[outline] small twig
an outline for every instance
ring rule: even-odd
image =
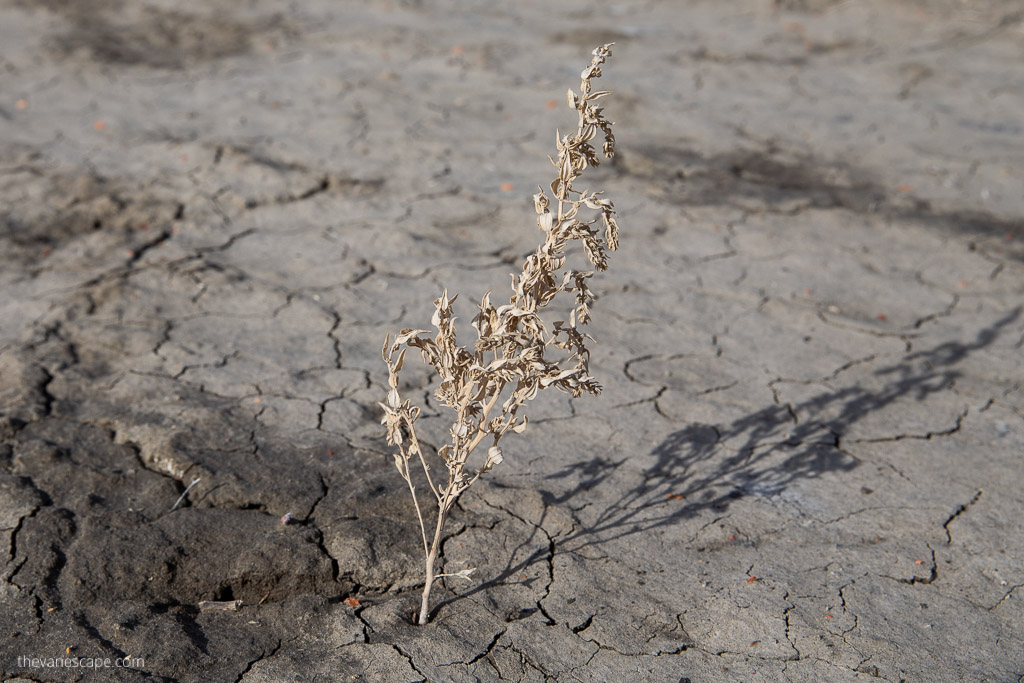
[[[433,576],[435,580],[447,577],[454,577],[461,578],[469,580],[471,574],[476,571],[476,568],[471,568],[452,573],[444,573]]]
[[[232,600],[230,601],[203,601],[198,603],[198,607],[201,612],[206,611],[237,611],[244,601],[240,600]]]
[[[173,506],[172,505],[171,511],[175,510],[183,501],[189,492],[200,480],[202,479],[198,477],[193,480],[185,490],[179,497]]]

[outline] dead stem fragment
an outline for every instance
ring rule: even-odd
[[[394,464],[410,488],[420,526],[425,556],[425,583],[418,623],[427,623],[430,590],[435,579],[444,576],[468,577],[469,571],[436,575],[434,567],[446,518],[458,497],[480,477],[504,460],[500,440],[509,431],[520,433],[526,429],[527,417],[519,418],[519,410],[542,389],[554,387],[575,397],[600,393],[601,387],[589,373],[589,351],[584,344],[592,338],[579,329],[590,321],[590,307],[594,299],[586,283],[594,272],[566,269],[566,247],[571,240],[579,240],[591,265],[601,272],[607,268],[607,251],[618,248],[618,227],[613,203],[600,192],[576,191],[572,185],[588,166],[597,166],[600,160],[592,142],[599,133],[603,136],[602,155],[612,158],[615,142],[610,123],[595,103],[609,92],[592,90],[592,80],[601,76],[601,66],[611,53],[609,43],[594,50],[592,62],[582,71],[580,92],[568,91],[568,103],[578,114],[577,130],[572,135],[556,136],[557,158],[550,159],[559,173],[550,184],[551,199],[541,187],[534,199],[538,227],[546,233],[543,243],[527,258],[519,275],[513,275],[512,293],[507,304],[492,306],[489,292],[483,295],[472,324],[478,335],[472,351],[457,344],[452,302],[446,290],[434,303],[435,310],[431,322],[436,331],[404,328],[392,341],[387,337],[381,352],[389,371],[389,390],[383,408],[388,444],[397,447]],[[437,451],[448,470],[447,482],[435,483],[414,426],[421,411],[399,395],[399,377],[408,347],[418,348],[424,361],[434,367],[442,382],[434,394],[439,403],[453,410],[456,416],[450,430],[451,441]],[[417,461],[439,509],[432,534],[428,531],[413,478]],[[545,322],[539,313],[562,292],[574,294],[575,303],[566,321]],[[467,465],[470,455],[487,440],[486,454],[475,469]],[[578,215],[584,206],[598,213],[585,221]],[[604,231],[594,228],[599,219]]]

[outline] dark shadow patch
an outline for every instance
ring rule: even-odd
[[[281,14],[245,20],[232,18],[222,11],[199,14],[116,0],[89,3],[57,0],[47,0],[33,5],[22,3],[24,7],[37,6],[62,16],[72,25],[67,31],[48,38],[46,42],[51,50],[62,59],[72,59],[83,54],[92,60],[104,64],[141,66],[158,69],[181,69],[193,64],[246,54],[255,50],[259,43],[272,47],[293,37],[295,31]]]
[[[650,191],[663,201],[683,205],[761,204],[771,206],[798,204],[820,208],[844,208],[859,212],[869,211],[886,199],[886,192],[866,174],[845,164],[825,162],[808,155],[769,145],[762,149],[754,148],[732,150],[721,154],[705,156],[684,147],[660,145],[636,145],[615,157],[612,165],[624,174],[650,181]]]
[[[677,55],[673,61],[677,63],[682,63],[686,61],[705,62],[712,62],[718,64],[725,64],[752,63],[791,67],[797,67],[805,65],[809,59],[803,54],[776,55],[754,52],[733,53],[721,52],[706,46],[702,46],[694,50]]]
[[[794,214],[807,208],[841,209],[860,214],[873,214],[895,222],[917,223],[946,232],[971,235],[980,240],[996,240],[1000,256],[1024,260],[1024,217],[999,215],[973,208],[940,206],[909,193],[893,192],[867,172],[845,163],[817,158],[811,155],[770,145],[764,147],[733,150],[721,154],[705,156],[684,147],[669,145],[641,145],[617,154],[612,164],[620,173],[647,181],[648,191],[660,201],[686,206],[736,206],[756,211]]]
[[[150,249],[158,247],[171,237],[172,225],[183,210],[180,202],[172,193],[161,188],[136,186],[126,179],[109,179],[83,169],[79,172],[54,172],[42,165],[29,163],[0,168],[0,196],[20,198],[0,208],[0,248],[10,261],[27,265],[31,275],[45,267],[47,257],[65,245],[95,233],[116,236],[116,243],[125,249],[130,263],[137,261]]]
[[[773,4],[778,9],[795,12],[816,13],[823,12],[843,4],[844,0],[774,0]]]
[[[549,35],[548,40],[552,43],[583,48],[589,50],[599,45],[611,43],[620,43],[630,38],[627,34],[617,30],[608,28],[594,28],[563,32],[557,32]]]
[[[0,197],[12,199],[0,205],[0,250],[12,261],[33,265],[32,274],[46,266],[45,258],[65,245],[95,233],[114,235],[117,246],[126,250],[129,266],[171,238],[176,223],[205,209],[195,201],[187,208],[181,199],[184,176],[165,176],[144,184],[128,176],[107,178],[88,168],[59,168],[35,155],[10,159],[0,159]],[[208,187],[220,187],[221,197],[248,210],[302,201],[315,201],[321,194],[363,199],[380,193],[386,181],[382,178],[357,178],[314,169],[238,147],[217,146],[213,165],[203,172],[217,174],[204,180]]]

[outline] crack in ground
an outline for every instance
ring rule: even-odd
[[[845,590],[856,583],[856,579],[853,579],[839,588],[838,593],[840,600],[840,605],[844,613],[847,613],[847,604],[845,596]],[[859,626],[859,619],[857,615],[853,613],[854,624],[850,628],[843,631],[838,635],[846,642],[845,636]]]
[[[304,191],[297,193],[289,193],[278,195],[270,199],[248,198],[245,201],[245,209],[250,210],[266,206],[277,205],[283,205],[306,200],[327,191],[330,188],[331,180],[329,176],[323,176],[315,181],[315,185]]]
[[[24,526],[25,520],[33,518],[43,507],[53,506],[52,501],[47,505],[35,506],[31,512],[21,517],[12,531],[10,541],[8,563],[14,561],[17,556],[17,535]],[[12,570],[8,575],[4,577],[4,581],[13,586],[18,586],[14,583],[13,579],[28,561],[29,556],[26,552],[26,557],[16,566]],[[32,484],[37,491],[43,492]],[[46,499],[50,499],[47,494]]]
[[[851,360],[839,367],[830,375],[822,380],[822,381],[826,382],[837,379],[839,375],[857,365],[871,362],[878,358],[878,354],[873,353],[865,357]]]
[[[779,406],[785,408],[789,417],[796,426],[800,424],[799,418],[792,404],[788,402],[783,403],[780,397],[779,392],[776,388],[776,385],[785,381],[787,381],[777,377],[768,383],[769,388],[772,393],[774,403]],[[735,386],[739,382],[734,382],[731,386]]]
[[[43,404],[43,414],[40,419],[53,416],[53,409],[57,399],[49,390],[50,385],[54,381],[55,377],[50,371],[45,368],[41,367],[39,368],[43,375],[43,379],[36,388],[39,392],[42,398]]]
[[[399,646],[393,643],[390,643],[391,648],[395,650],[398,654],[406,660],[415,673],[421,676],[421,681],[426,682],[429,680],[416,666],[412,657],[404,652]]]
[[[647,403],[651,403],[655,402],[664,395],[668,388],[667,386],[662,386],[654,395],[625,403],[615,404],[609,407],[611,409],[615,409],[631,407]]]
[[[17,535],[24,525],[25,520],[30,519],[36,515],[42,506],[35,506],[29,513],[19,517],[14,527],[10,528],[11,534],[9,548],[8,562],[14,560],[17,555]],[[6,531],[9,529],[0,529]]]
[[[946,430],[934,431],[930,431],[923,434],[901,434],[890,437],[882,437],[852,440],[852,443],[875,443],[896,442],[909,439],[918,440],[930,440],[934,438],[949,436],[958,433],[961,429],[963,421],[969,413],[969,408],[965,408],[957,417],[954,426]]]
[[[584,631],[590,628],[597,613],[590,614],[585,620],[575,627],[571,627],[571,631],[575,634],[579,634]]]
[[[165,229],[158,234],[155,238],[140,245],[136,249],[132,250],[129,258],[125,263],[123,267],[130,269],[139,261],[151,250],[161,246],[172,237],[173,232],[169,229]]]
[[[795,652],[795,660],[798,661],[801,659],[801,654],[790,632],[791,631],[790,614],[796,606],[796,601],[789,601],[789,591],[786,591],[783,597],[783,601],[789,602],[789,606],[783,611],[784,625],[784,635],[786,639]]]
[[[544,594],[536,601],[537,608],[547,621],[548,625],[552,626],[558,623],[547,611],[542,602],[549,597],[554,580],[554,558],[556,551],[556,540],[543,528],[542,523],[547,514],[548,505],[545,501],[540,524],[527,520],[513,512],[502,507],[493,505],[485,500],[481,499],[484,504],[493,509],[500,510],[528,527],[532,527],[544,535],[548,543],[546,562],[548,577],[543,590]],[[515,551],[508,556],[513,557]]]
[[[940,318],[949,317],[960,302],[960,296],[953,293],[951,302],[946,309],[927,315],[916,320],[912,325],[913,329],[919,329],[926,323]]]
[[[652,360],[658,357],[657,354],[647,354],[635,358],[627,359],[624,363],[622,373],[631,381],[646,386],[651,386],[651,384],[638,379],[631,373],[631,367],[633,364]]]
[[[905,584],[912,585],[923,584],[930,585],[938,578],[937,569],[937,563],[934,549],[929,544],[927,546],[931,552],[931,566],[928,577],[922,578],[915,575],[909,579],[902,577],[897,578],[883,575],[887,578],[893,579]]]
[[[949,528],[950,524],[956,520],[959,516],[965,512],[981,498],[983,492],[980,488],[975,494],[970,501],[959,506],[947,519],[942,525],[947,537],[947,546],[952,543],[951,533]]]
[[[1024,583],[1016,584],[1010,587],[1008,591],[994,604],[990,607],[986,608],[989,612],[995,610],[998,606],[1011,597],[1015,590],[1019,588],[1024,587]]]
[[[482,653],[473,657],[472,659],[461,663],[467,666],[473,665],[482,659],[491,655],[493,651],[497,646],[500,639],[504,636],[508,629],[508,627],[504,627],[495,635]],[[440,667],[453,666],[461,662],[452,662],[454,663],[438,665]]]
[[[234,683],[241,683],[246,674],[248,674],[254,665],[266,659],[273,657],[281,648],[284,641],[279,639],[277,644],[269,653],[265,653],[248,663],[246,666],[236,679]]]
[[[510,643],[509,645],[503,647],[503,649],[512,651],[518,655],[521,663],[529,667],[542,676],[545,681],[550,681],[554,679],[554,677],[521,650],[515,647],[515,645]]]

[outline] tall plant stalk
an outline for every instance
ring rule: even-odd
[[[556,135],[557,158],[550,158],[558,173],[549,187],[556,204],[552,212],[551,201],[543,188],[533,197],[538,226],[546,235],[541,245],[525,261],[521,272],[513,276],[512,293],[507,304],[492,306],[489,291],[482,298],[472,324],[478,334],[472,351],[457,344],[452,305],[458,295],[449,298],[446,289],[436,301],[431,322],[436,331],[404,329],[392,340],[386,337],[381,355],[389,370],[389,390],[383,408],[388,444],[396,447],[395,466],[409,486],[420,527],[425,559],[425,580],[417,623],[426,624],[429,619],[429,599],[434,580],[451,576],[468,578],[473,569],[452,573],[434,573],[447,516],[462,493],[504,459],[499,442],[508,431],[523,433],[528,420],[518,417],[519,410],[542,389],[554,387],[577,398],[584,393],[599,394],[602,388],[589,373],[589,351],[584,344],[593,338],[578,329],[589,322],[593,297],[586,283],[594,272],[566,269],[566,248],[573,239],[580,242],[588,262],[601,272],[607,268],[607,251],[618,248],[618,227],[613,203],[600,192],[576,191],[572,185],[587,167],[599,165],[599,157],[591,141],[601,133],[603,156],[613,157],[615,141],[609,122],[596,102],[609,92],[592,90],[592,80],[601,76],[601,66],[610,54],[611,43],[594,49],[592,61],[582,72],[579,93],[568,90],[568,104],[578,113],[577,130],[570,135]],[[421,411],[399,395],[399,376],[409,346],[419,350],[424,361],[434,367],[441,381],[434,397],[456,414],[450,429],[451,440],[436,452],[448,471],[445,485],[437,486],[414,426]],[[417,460],[438,507],[431,541],[413,475]],[[567,319],[547,324],[539,313],[564,291],[576,299]],[[468,466],[469,457],[489,438],[489,446],[475,468]],[[585,221],[577,217],[584,206],[597,214]],[[603,236],[592,226],[601,220]]]

